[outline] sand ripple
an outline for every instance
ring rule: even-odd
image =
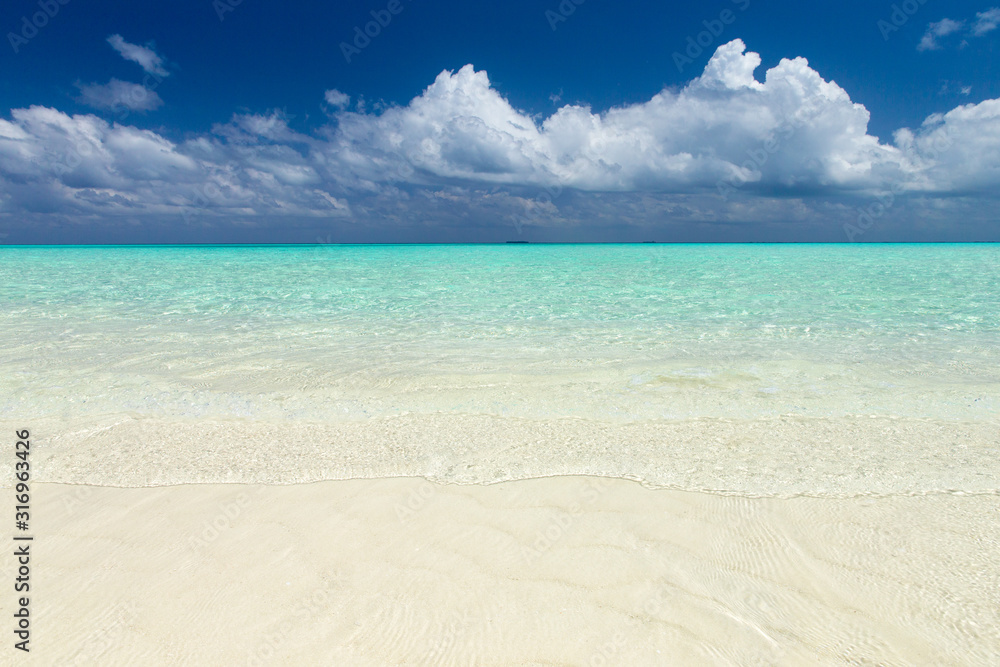
[[[642,488],[633,482],[585,477],[561,477],[484,486],[439,485],[420,479],[359,480],[288,486],[197,485],[149,490],[39,485],[39,572],[35,664],[466,665],[608,665],[995,664],[1000,657],[1000,590],[995,555],[1000,549],[1000,497],[945,495],[875,498],[746,498]]]

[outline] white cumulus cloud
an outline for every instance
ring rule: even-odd
[[[350,96],[336,89],[329,89],[324,94],[324,99],[326,103],[335,108],[343,108],[347,106],[351,100]]]
[[[490,183],[569,187],[597,191],[673,191],[712,186],[724,178],[771,188],[831,187],[856,188],[870,184],[873,179],[894,177],[902,166],[900,152],[867,134],[868,112],[835,83],[823,80],[802,58],[783,60],[758,82],[753,75],[761,60],[738,39],[719,48],[700,77],[678,92],[664,90],[647,102],[597,113],[586,107],[568,104],[540,123],[514,108],[490,85],[487,74],[468,65],[457,72],[442,72],[431,86],[406,106],[392,108],[380,115],[341,113],[339,127],[326,151],[331,160],[341,161],[360,177],[375,180],[460,179]]]
[[[420,216],[452,226],[513,219],[541,227],[574,225],[580,216],[607,226],[641,220],[680,220],[698,224],[734,224],[748,220],[808,221],[813,217],[849,216],[857,201],[888,191],[914,201],[959,202],[968,221],[977,196],[987,214],[1000,184],[1000,100],[988,100],[931,116],[917,128],[900,128],[889,143],[868,134],[869,112],[834,81],[825,80],[804,58],[784,59],[757,77],[761,59],[738,39],[719,47],[700,76],[678,90],[663,90],[647,101],[597,112],[585,105],[566,104],[547,117],[537,117],[512,106],[491,84],[487,74],[470,66],[443,72],[412,101],[375,112],[348,109],[349,96],[334,89],[323,94],[331,122],[307,134],[293,129],[281,113],[239,115],[205,133],[176,143],[153,131],[38,106],[13,110],[0,124],[0,221],[25,215],[62,215],[74,220],[145,216],[192,221],[306,219],[378,220],[381,225],[407,225]],[[132,90],[120,82],[119,90],[80,87],[91,104],[106,109]]]

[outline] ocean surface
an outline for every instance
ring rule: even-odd
[[[601,474],[638,479],[650,485],[762,495],[956,492],[996,493],[1000,480],[1000,244],[829,245],[506,245],[339,246],[0,247],[0,424],[37,424],[41,479],[127,486],[205,481],[309,481],[329,478],[412,475],[470,483],[559,474]]]

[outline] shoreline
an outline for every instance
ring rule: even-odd
[[[420,477],[441,483],[488,484],[565,475],[585,475],[638,481],[649,487],[757,497],[839,497],[937,493],[997,494],[1000,483],[993,472],[1000,449],[1000,424],[991,421],[961,422],[871,416],[831,419],[788,416],[749,420],[711,419],[614,423],[576,419],[529,420],[489,415],[409,414],[391,418],[324,423],[235,420],[170,420],[117,415],[75,421],[72,429],[58,419],[33,421],[33,478],[38,482],[147,487],[193,483],[291,484],[336,480]],[[0,461],[0,476],[12,473],[11,460]],[[24,426],[0,420],[0,428],[16,429]]]
[[[1000,655],[1000,570],[992,557],[1000,548],[1000,497],[951,495],[836,498],[754,498],[651,489],[627,480],[559,476],[482,486],[441,484],[415,478],[327,481],[287,486],[199,484],[149,488],[118,488],[42,483],[33,484],[35,548],[31,664],[119,664],[145,659],[164,664],[585,664],[843,664],[851,660],[903,664],[985,664]]]

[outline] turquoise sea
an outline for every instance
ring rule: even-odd
[[[439,459],[475,458],[493,443],[485,434],[470,444],[467,429],[453,458],[440,435],[430,457],[424,445],[368,459],[395,462],[378,473],[423,474],[467,482],[553,473],[594,472],[590,463],[615,457],[593,433],[652,433],[656,429],[705,427],[684,446],[694,450],[720,439],[718,428],[738,435],[770,423],[815,420],[846,445],[871,448],[859,458],[885,455],[876,436],[853,431],[870,418],[913,426],[912,445],[930,423],[970,440],[969,473],[995,459],[997,442],[985,435],[1000,422],[1000,245],[791,245],[548,245],[476,245],[0,247],[0,421],[32,420],[47,424],[53,437],[52,479],[73,478],[55,453],[82,446],[68,435],[78,425],[88,443],[111,424],[199,423],[237,427],[342,428],[394,424],[405,441],[409,420],[437,423],[445,434],[454,422],[507,424],[553,465],[524,469],[525,450],[508,443],[488,456],[488,474],[461,476]],[[656,466],[657,452],[646,446],[622,455],[612,473],[675,487],[688,484]],[[769,458],[767,442],[751,442],[719,456],[729,470]],[[792,446],[806,462],[818,446],[793,433],[775,456],[787,458]],[[740,487],[725,474],[702,471],[692,486],[726,489]],[[590,434],[556,444],[549,435],[557,422]],[[839,489],[831,468],[817,471],[814,487]],[[352,476],[329,463],[302,478]],[[237,461],[230,461],[231,479],[261,478]],[[297,455],[304,471],[317,444],[311,443]],[[758,491],[781,492],[781,480],[770,479]],[[189,482],[209,469],[163,479]],[[952,485],[990,489],[959,476]],[[934,470],[923,470],[920,483],[931,488]],[[621,448],[636,448],[636,434]],[[848,490],[864,491],[863,479]],[[280,479],[301,479],[285,470]]]

